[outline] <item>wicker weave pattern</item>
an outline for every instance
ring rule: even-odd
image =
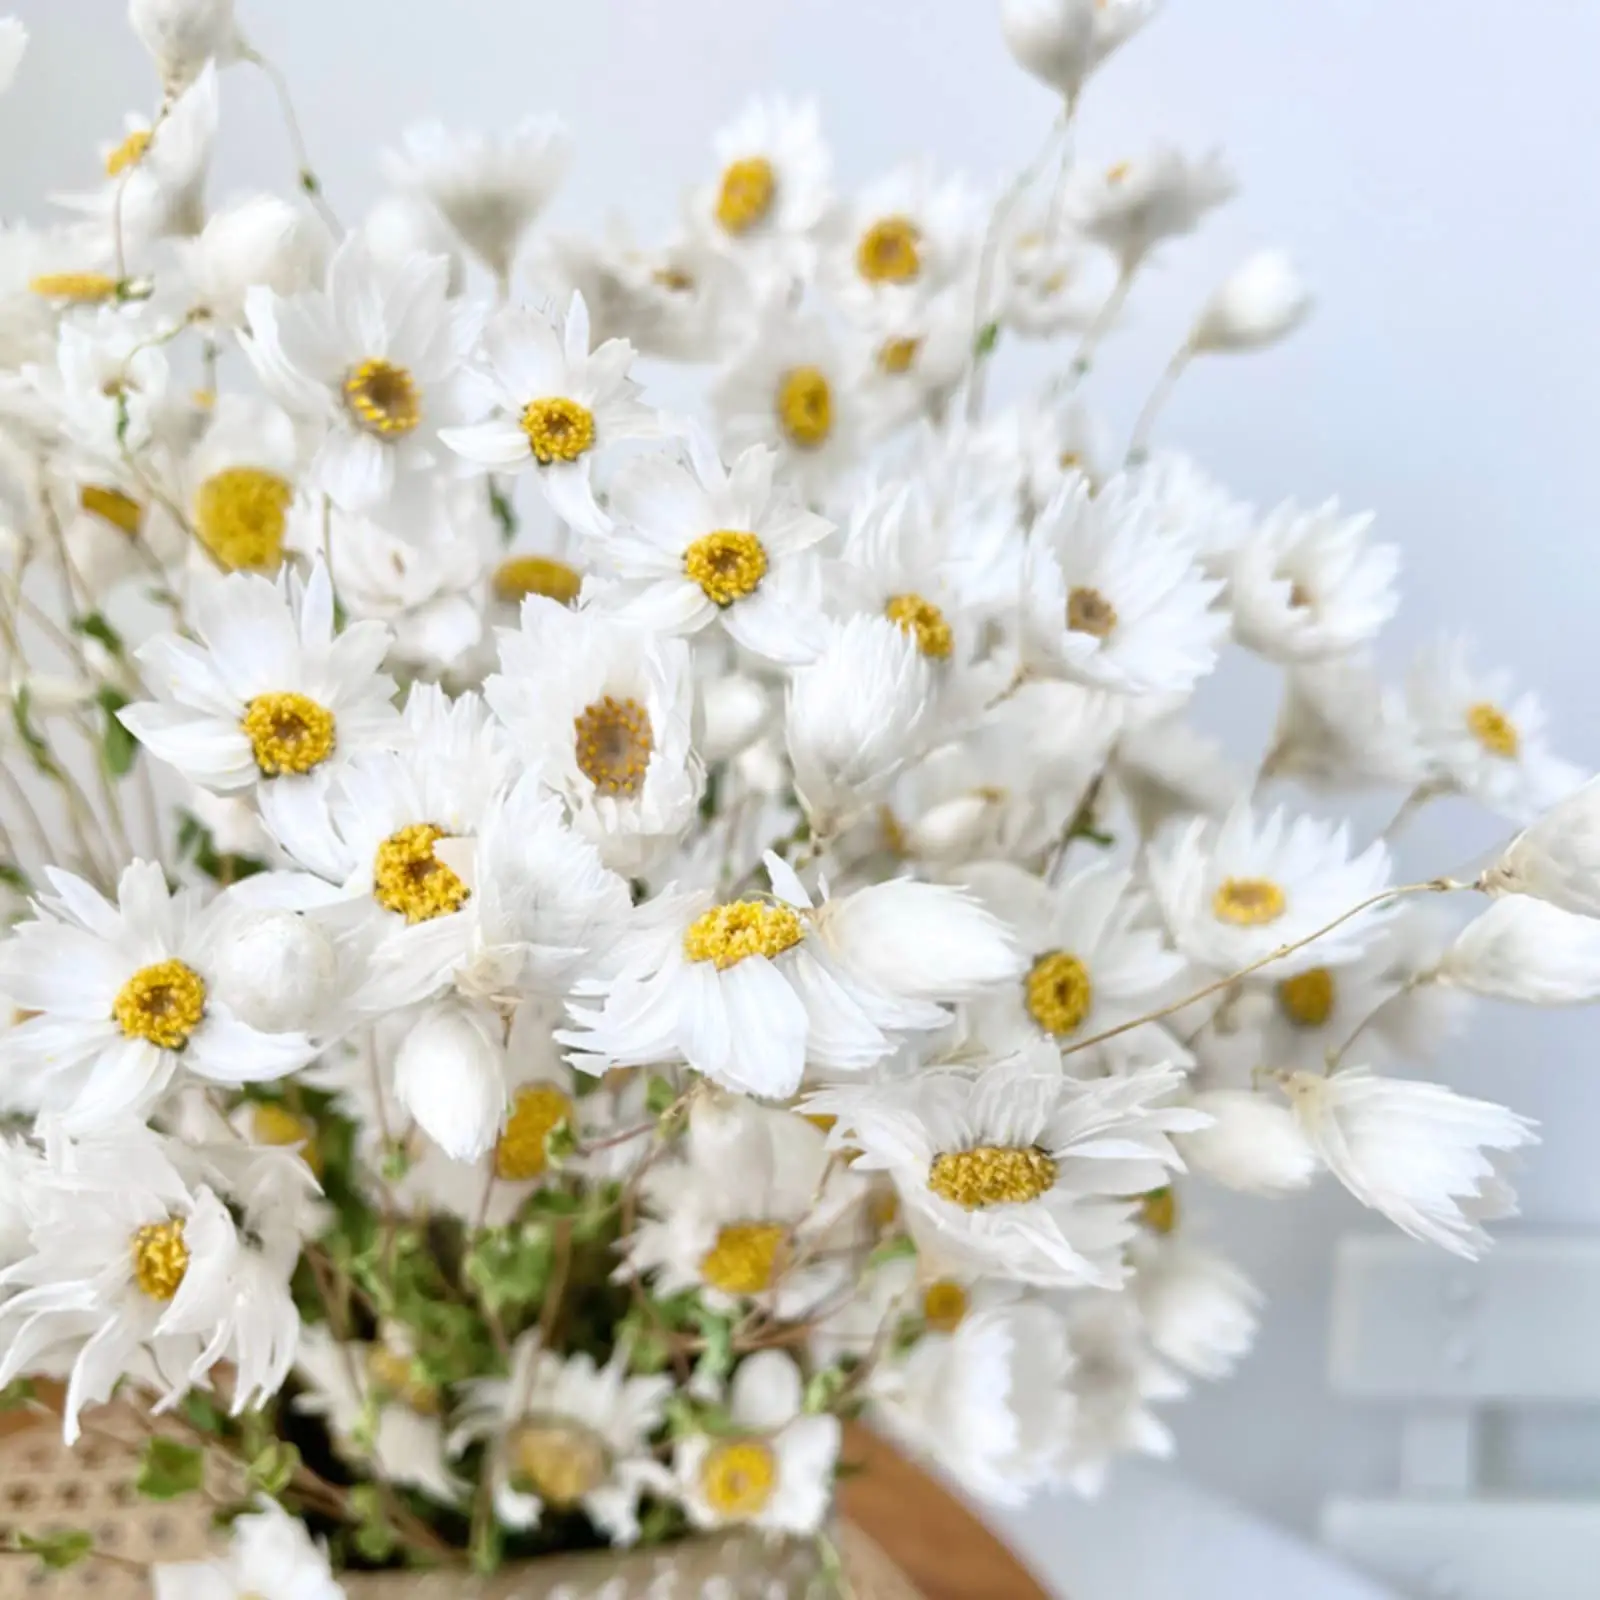
[[[202,1559],[216,1547],[207,1503],[196,1496],[156,1506],[134,1492],[140,1442],[130,1429],[119,1427],[114,1408],[92,1418],[96,1431],[70,1452],[49,1423],[17,1428],[0,1438],[0,1525],[7,1540],[14,1530],[37,1536],[72,1529],[88,1530],[101,1550],[138,1564]],[[343,1581],[351,1600],[826,1600],[833,1592],[820,1577],[810,1545],[772,1546],[751,1536],[698,1541],[661,1551],[552,1560],[476,1583],[458,1573],[347,1576]],[[139,1572],[94,1559],[51,1575],[23,1556],[0,1556],[0,1600],[149,1600],[149,1586]],[[839,1541],[856,1600],[918,1600],[918,1596],[871,1541],[854,1529],[844,1528]],[[214,1483],[220,1495],[237,1494],[237,1486]]]

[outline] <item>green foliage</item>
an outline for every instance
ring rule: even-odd
[[[484,1306],[496,1316],[513,1317],[537,1307],[545,1295],[554,1259],[554,1239],[549,1223],[525,1222],[481,1231],[466,1258],[465,1272]]]
[[[678,1093],[669,1079],[658,1075],[652,1075],[648,1081],[646,1091],[646,1109],[651,1116],[660,1117],[674,1105],[678,1097]]]
[[[127,696],[111,686],[103,686],[95,698],[103,714],[100,748],[100,758],[107,773],[114,778],[125,776],[131,769],[139,749],[138,741],[119,719],[117,713],[130,702]]]
[[[503,488],[491,477],[488,481],[488,490],[490,510],[501,531],[504,542],[510,545],[518,529],[518,520],[512,500]]]
[[[141,1455],[141,1464],[135,1487],[142,1496],[160,1501],[168,1501],[198,1490],[204,1481],[204,1458],[200,1449],[165,1437],[154,1437],[147,1440]]]
[[[999,342],[1001,327],[998,321],[991,321],[981,328],[974,342],[974,356],[980,360],[987,358],[993,353]]]
[[[63,776],[47,742],[34,723],[31,690],[25,682],[17,687],[12,698],[12,718],[14,727],[23,746],[38,771],[54,780],[58,780]]]
[[[697,1306],[694,1313],[694,1322],[704,1341],[704,1347],[696,1367],[696,1375],[703,1379],[719,1382],[731,1373],[734,1357],[732,1337],[734,1321],[728,1316],[714,1312],[702,1306]]]
[[[35,1399],[35,1388],[31,1379],[25,1377],[14,1380],[0,1391],[0,1411],[11,1410],[28,1404]]]
[[[218,883],[229,884],[265,871],[266,863],[255,857],[219,853],[209,829],[190,813],[181,815],[177,838],[179,860],[192,859],[197,869]]]
[[[0,883],[20,894],[31,894],[31,884],[25,873],[14,863],[0,860]]]
[[[247,1481],[251,1487],[273,1497],[281,1496],[293,1480],[301,1464],[300,1452],[292,1442],[274,1438],[252,1457],[247,1468]]]
[[[802,1409],[807,1414],[823,1414],[833,1410],[848,1385],[850,1373],[842,1366],[833,1366],[819,1370],[813,1374],[806,1384],[803,1396]]]
[[[125,646],[121,636],[101,612],[95,611],[74,618],[71,623],[72,631],[84,637],[92,639],[101,645],[114,657],[120,659],[125,656]]]
[[[351,1536],[352,1546],[363,1559],[375,1563],[383,1563],[393,1556],[400,1543],[387,1510],[380,1488],[374,1484],[360,1484],[351,1489],[348,1501],[350,1514],[355,1524]]]
[[[909,1235],[900,1235],[879,1245],[869,1254],[866,1264],[867,1271],[871,1271],[897,1260],[913,1258],[917,1255],[916,1245]]]
[[[19,1532],[13,1535],[13,1550],[37,1556],[43,1569],[50,1571],[61,1571],[69,1568],[93,1553],[93,1538],[88,1532],[81,1530],[64,1530],[37,1536]]]

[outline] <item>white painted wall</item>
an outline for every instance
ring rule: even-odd
[[[1600,141],[1600,7],[1587,0],[1336,0],[1170,0],[1169,15],[1094,86],[1082,140],[1089,159],[1113,159],[1155,134],[1229,151],[1247,193],[1197,246],[1173,251],[1109,353],[1100,390],[1115,417],[1128,419],[1197,297],[1248,245],[1287,242],[1323,292],[1316,322],[1286,351],[1196,374],[1171,410],[1168,428],[1241,492],[1265,500],[1292,492],[1372,507],[1407,555],[1409,606],[1388,641],[1395,660],[1440,626],[1462,625],[1547,692],[1565,752],[1599,765],[1600,501],[1600,200],[1593,172]],[[1021,165],[1053,112],[1047,96],[1010,67],[986,0],[239,0],[251,36],[288,71],[330,198],[354,215],[376,191],[375,147],[420,115],[495,126],[536,108],[561,111],[578,133],[580,160],[554,215],[581,224],[620,210],[648,231],[669,224],[680,184],[703,171],[711,132],[756,88],[817,93],[847,182],[860,179],[921,150],[988,181]],[[1338,1195],[1325,1193],[1278,1207],[1216,1205],[1211,1230],[1268,1288],[1273,1303],[1258,1358],[1239,1384],[1200,1396],[1179,1421],[1187,1471],[1303,1528],[1325,1489],[1382,1486],[1394,1475],[1395,1434],[1381,1417],[1333,1407],[1323,1392],[1328,1254],[1339,1230],[1367,1224]],[[116,132],[124,108],[151,105],[153,84],[112,0],[19,0],[36,42],[19,84],[0,105],[0,204],[10,214],[93,175],[92,141]],[[1531,1017],[1487,1012],[1448,1069],[1460,1088],[1507,1099],[1546,1123],[1524,1187],[1526,1213],[1543,1225],[1600,1226],[1600,1036],[1588,1016]],[[287,177],[289,157],[262,83],[238,73],[228,79],[218,194]],[[1545,1482],[1600,1482],[1600,1426],[1568,1419],[1509,1452]],[[1450,869],[1492,841],[1495,832],[1465,811],[1442,805],[1407,843],[1418,870]],[[1244,677],[1227,734],[1244,750],[1258,745],[1271,711],[1264,679]]]

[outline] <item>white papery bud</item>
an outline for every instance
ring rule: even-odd
[[[263,194],[247,198],[213,214],[198,237],[184,247],[185,263],[199,298],[217,320],[232,324],[242,323],[244,294],[252,285],[263,284],[281,296],[305,290],[321,278],[330,245],[325,228],[307,212],[275,196]]]
[[[931,859],[959,858],[973,846],[986,827],[994,802],[992,798],[977,794],[958,796],[932,807],[904,829],[907,852],[913,857]]]
[[[1600,779],[1594,779],[1555,806],[1514,840],[1499,861],[1485,876],[1484,886],[1491,894],[1520,894],[1533,896],[1569,912],[1588,917],[1600,917]]]
[[[1153,0],[1001,0],[1001,26],[1007,45],[1019,66],[1070,100],[1076,97],[1088,76],[1103,60],[1144,25],[1155,10]]]
[[[1525,896],[1509,896],[1498,900],[1465,928],[1447,952],[1439,968],[1442,979],[1477,994],[1544,1005],[1586,1003],[1600,999],[1600,921],[1561,910],[1541,900]]]
[[[242,915],[237,922],[227,926],[213,955],[210,976],[215,994],[245,1023],[264,1032],[300,1031],[310,1027],[332,997],[340,966],[332,940],[324,930],[309,918],[288,910],[268,909]]]
[[[384,197],[371,208],[362,224],[362,231],[376,258],[385,261],[402,261],[419,253],[446,257],[450,263],[449,288],[452,295],[460,293],[465,281],[465,265],[455,234],[433,206],[420,198],[409,194],[397,193]]]
[[[394,1060],[394,1087],[397,1098],[424,1131],[450,1158],[474,1161],[492,1147],[503,1125],[507,1099],[500,1020],[494,1010],[450,1001],[426,1008],[406,1034]]]
[[[913,636],[882,616],[858,615],[833,625],[826,647],[814,663],[793,673],[787,707],[787,742],[799,793],[816,830],[827,835],[880,801],[902,764],[919,746],[930,693],[930,672]]]
[[[766,691],[752,679],[735,674],[705,682],[702,689],[703,731],[698,747],[704,761],[714,763],[729,760],[744,751],[760,732],[772,709]]]
[[[1279,1102],[1246,1090],[1210,1090],[1193,1095],[1192,1106],[1214,1119],[1208,1128],[1174,1135],[1174,1142],[1189,1168],[1231,1189],[1255,1193],[1277,1193],[1307,1187],[1319,1168],[1316,1154],[1290,1109]]]
[[[237,57],[243,45],[234,18],[233,0],[129,0],[129,19],[133,32],[153,59],[169,93],[186,88],[212,59],[223,65]]]
[[[1249,1351],[1257,1330],[1261,1293],[1241,1271],[1222,1257],[1178,1239],[1166,1239],[1137,1256],[1132,1292],[1143,1318],[1153,1349],[1186,1371],[1210,1380],[1225,1378]]]
[[[1191,337],[1191,348],[1200,353],[1245,352],[1264,348],[1284,338],[1304,321],[1313,306],[1311,294],[1286,254],[1271,249],[1251,256],[1222,283],[1202,312]]]

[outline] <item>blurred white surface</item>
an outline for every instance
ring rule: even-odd
[[[1180,389],[1165,428],[1241,493],[1268,503],[1287,494],[1372,508],[1406,556],[1406,606],[1383,655],[1391,669],[1440,627],[1463,628],[1547,695],[1562,752],[1592,765],[1600,755],[1600,699],[1593,692],[1600,488],[1591,448],[1600,419],[1600,238],[1592,156],[1600,141],[1600,6],[1575,0],[1287,5],[1281,0],[1169,0],[1166,15],[1094,84],[1083,112],[1084,157],[1106,162],[1157,137],[1228,151],[1245,193],[1202,240],[1170,252],[1107,353],[1096,389],[1124,428],[1196,305],[1248,248],[1281,240],[1320,292],[1313,322],[1280,352],[1213,363]],[[448,7],[377,0],[238,0],[245,26],[293,83],[307,138],[336,208],[355,217],[377,192],[376,150],[421,116],[492,127],[549,108],[573,124],[579,159],[551,215],[563,227],[626,213],[645,234],[669,228],[681,186],[706,171],[711,133],[758,89],[817,93],[846,185],[921,151],[990,183],[1022,165],[1054,110],[1005,56],[990,0],[588,0],[457,0]],[[1207,1388],[1174,1414],[1185,1473],[1309,1532],[1326,1494],[1387,1488],[1398,1474],[1400,1425],[1385,1411],[1335,1400],[1324,1386],[1331,1249],[1359,1212],[1327,1188],[1295,1202],[1206,1202],[1197,1219],[1268,1291],[1269,1310],[1258,1355],[1234,1383]],[[125,109],[152,109],[156,88],[113,0],[12,0],[36,37],[15,89],[0,106],[0,194],[12,214],[94,175],[92,140],[115,136]],[[1546,1142],[1523,1174],[1524,1211],[1544,1225],[1600,1225],[1600,1089],[1590,1017],[1487,1011],[1441,1067],[1444,1078],[1542,1119]],[[226,76],[217,198],[291,178],[290,157],[264,83],[239,69]],[[1525,1467],[1549,1489],[1600,1485],[1600,1439],[1550,1418],[1516,1441]],[[1463,808],[1441,804],[1407,838],[1403,870],[1448,871],[1491,843],[1499,830]],[[1094,1544],[1124,1562],[1169,1560],[1175,1582],[1206,1577],[1182,1538],[1130,1507],[1126,1537]],[[1111,1514],[1128,1490],[1089,1510],[1051,1501],[1018,1525],[1025,1540]],[[1235,699],[1234,742],[1258,747],[1273,704],[1261,673]],[[1233,1570],[1234,1586],[1169,1593],[1309,1598],[1318,1592]],[[1080,1600],[1135,1594],[1105,1567],[1100,1591],[1086,1568]]]

